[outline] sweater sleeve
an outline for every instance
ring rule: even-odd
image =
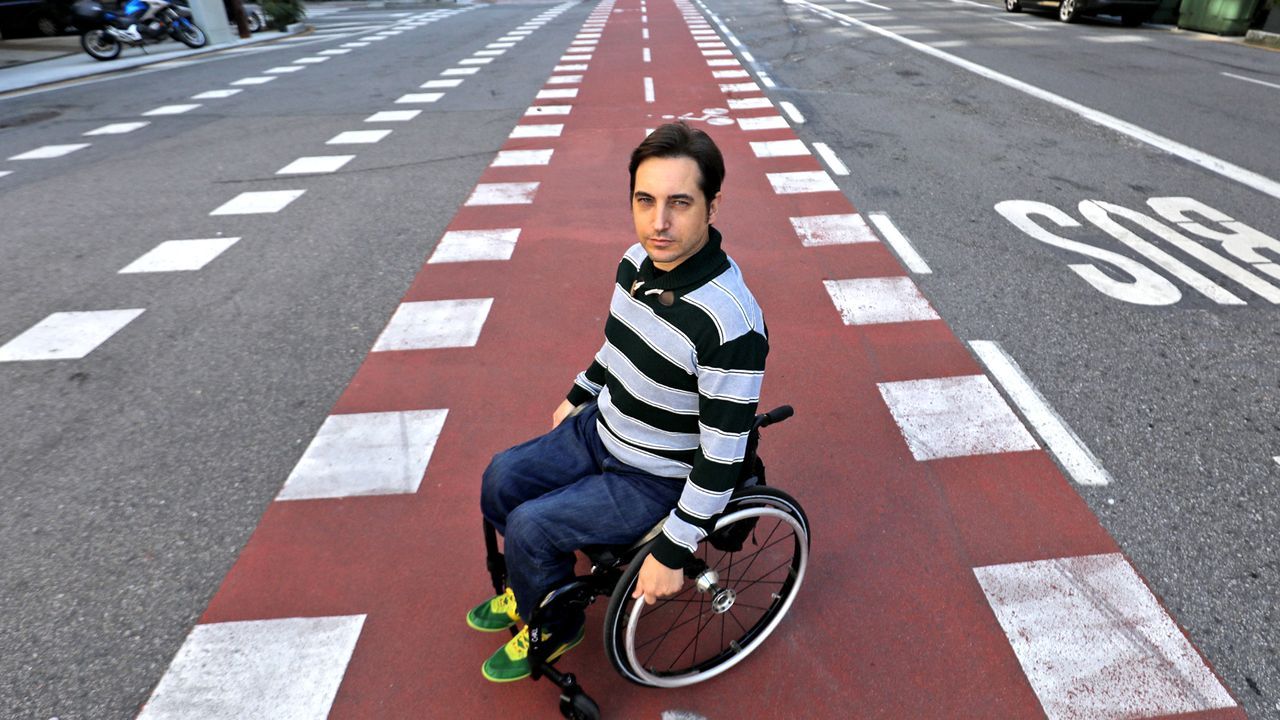
[[[760,333],[752,331],[717,347],[705,356],[698,359],[697,380],[699,399],[699,444],[690,473],[677,506],[668,518],[652,552],[658,561],[670,568],[681,568],[712,528],[729,501],[741,472],[748,438],[758,405],[768,347],[767,339]]]
[[[572,405],[578,406],[597,397],[608,379],[607,367],[602,360],[604,350],[603,346],[586,370],[578,374],[566,398]]]

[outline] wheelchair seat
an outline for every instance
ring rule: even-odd
[[[615,567],[630,561],[640,549],[660,534],[667,518],[663,518],[637,541],[629,544],[603,545],[586,545],[580,550],[596,568],[606,568]]]

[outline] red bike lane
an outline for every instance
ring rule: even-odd
[[[1135,615],[1113,597],[1142,599],[1145,585],[1124,580],[1128,563],[1048,454],[1029,436],[995,450],[964,438],[1009,432],[997,407],[966,408],[954,383],[979,384],[986,375],[965,346],[928,308],[907,319],[869,322],[837,304],[831,283],[890,279],[911,282],[895,255],[866,228],[808,149],[795,155],[796,133],[748,76],[729,47],[705,32],[696,7],[661,0],[602,3],[505,146],[408,290],[401,309],[333,409],[331,420],[375,416],[437,423],[425,470],[406,462],[413,480],[405,490],[304,491],[305,480],[290,476],[196,628],[301,618],[360,618],[261,656],[253,644],[192,652],[216,667],[228,654],[312,695],[329,693],[331,718],[558,717],[555,687],[546,681],[493,685],[481,678],[480,665],[508,636],[472,632],[462,621],[467,609],[490,594],[477,500],[480,474],[493,453],[549,429],[550,414],[600,345],[616,263],[634,239],[627,196],[629,151],[667,116],[691,115],[720,145],[728,165],[718,229],[767,315],[771,349],[761,408],[792,404],[796,417],[765,432],[760,449],[772,484],[792,494],[808,510],[813,536],[809,572],[788,617],[754,655],[724,675],[686,689],[658,690],[631,685],[613,671],[599,642],[605,602],[589,612],[587,640],[558,664],[575,673],[609,718],[661,718],[668,710],[718,718],[1244,717],[1164,611]],[[307,655],[335,633],[346,633],[325,674],[307,674]],[[920,382],[945,403],[895,404]],[[1094,650],[1096,634],[1130,638],[1121,650]],[[470,330],[437,329],[465,315]],[[184,692],[163,680],[156,697]],[[324,717],[321,701],[315,710],[281,717]],[[1086,577],[1093,571],[1117,579],[1111,584]],[[1070,598],[1095,597],[1084,610]],[[922,445],[912,426],[934,439]]]

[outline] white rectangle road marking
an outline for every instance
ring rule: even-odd
[[[1034,450],[1040,447],[990,381],[983,375],[879,383],[878,388],[895,421],[898,425],[914,458],[919,461],[953,457]]]
[[[560,62],[567,62],[590,61],[593,56],[589,53],[581,53],[577,54],[566,54],[561,56]]]
[[[860,215],[856,213],[797,217],[789,218],[804,247],[872,242],[879,242],[878,238]]]
[[[824,280],[824,285],[840,315],[845,325],[861,325],[936,320],[940,318],[909,277],[884,277],[835,280]]]
[[[475,66],[488,65],[495,60],[491,57],[471,57],[473,58],[468,58],[458,61],[458,65],[469,66]]]
[[[773,107],[773,103],[766,97],[755,97],[753,98],[730,98],[726,100],[730,110],[764,109]]]
[[[507,167],[548,165],[553,154],[554,150],[550,149],[535,149],[533,150],[500,150],[491,164],[491,167]]]
[[[322,63],[328,61],[330,58],[326,56],[324,57],[318,57],[313,56],[309,57],[305,57],[294,60],[293,63],[301,65],[316,64]]]
[[[348,144],[371,144],[376,143],[383,139],[392,133],[392,130],[365,130],[361,131],[344,131],[325,142],[329,145]]]
[[[264,71],[264,74],[289,74],[301,71],[305,69],[305,66],[301,65],[284,65],[270,68]]]
[[[442,348],[473,347],[477,342],[493,301],[492,298],[412,302],[401,304],[375,343],[372,352],[421,350]]]
[[[246,192],[242,193],[210,213],[211,216],[227,215],[277,213],[306,192],[303,190],[285,190],[283,191],[270,191]]]
[[[437,79],[428,81],[418,86],[423,89],[457,88],[465,81],[462,77],[455,79]]]
[[[726,49],[710,49],[701,51],[702,56],[707,57],[728,57],[733,55],[733,51]]]
[[[460,67],[456,68],[450,68],[445,70],[440,73],[441,76],[466,76],[473,75],[479,72],[480,68],[478,67],[467,67],[465,68]]]
[[[243,92],[242,88],[234,88],[230,89],[220,89],[207,91],[191,96],[191,99],[201,100],[210,99],[224,99]],[[305,68],[302,66],[291,66],[300,70]]]
[[[257,76],[241,78],[230,83],[230,85],[237,86],[243,86],[260,85],[265,84],[277,79],[275,75],[264,75],[262,76]]]
[[[108,310],[53,313],[0,347],[0,362],[7,362],[76,359],[83,358],[143,313],[144,309]]]
[[[432,93],[410,93],[402,96],[395,100],[395,104],[419,104],[434,103],[444,97],[444,93],[434,92]]]
[[[713,71],[712,75],[714,79],[733,79],[748,78],[751,76],[747,71],[738,69],[740,70],[729,70]]]
[[[757,158],[764,158],[799,156],[805,156],[811,154],[804,142],[797,139],[790,140],[757,142],[750,142],[751,149]]]
[[[447,415],[447,409],[329,415],[291,472],[276,499],[282,501],[360,496],[416,493],[426,470]]]
[[[522,183],[483,183],[477,184],[472,194],[464,204],[468,206],[522,204],[532,204],[539,182],[524,182]]]
[[[931,274],[931,269],[906,238],[886,214],[882,213],[870,213],[868,217],[893,249],[900,259],[911,272],[918,274]]]
[[[837,175],[846,176],[850,174],[849,169],[845,165],[825,143],[815,142],[814,147],[825,162],[830,170]]]
[[[547,84],[552,85],[578,84],[582,82],[583,75],[574,74],[576,75],[553,75],[548,78]]]
[[[491,50],[479,50],[472,54],[477,57],[498,57],[508,52],[504,49],[493,49]]]
[[[364,122],[402,122],[409,121],[417,117],[423,111],[419,110],[397,110],[393,111],[380,111],[375,113],[364,120]]]
[[[757,92],[761,90],[755,82],[748,82],[746,83],[720,84],[720,89],[723,93],[748,92]]]
[[[1072,479],[1078,484],[1092,486],[1108,485],[1111,481],[1111,477],[1094,455],[1041,395],[1016,363],[997,343],[988,341],[970,341],[969,345],[987,370],[996,380],[1045,445]]]
[[[790,127],[785,118],[777,115],[772,116],[752,117],[738,119],[738,124],[743,131],[752,131],[778,129],[788,129]]]
[[[13,161],[18,160],[51,159],[65,156],[69,154],[90,146],[90,143],[78,143],[74,144],[46,145],[27,152],[9,157],[8,160]]]
[[[150,124],[148,121],[140,121],[136,122],[112,123],[83,133],[84,136],[113,135],[130,133]]]
[[[520,228],[507,228],[503,229],[449,231],[444,234],[428,261],[433,263],[510,260],[520,233]]]
[[[525,111],[525,116],[558,115],[569,115],[572,109],[572,105],[544,105],[540,106],[531,106]]]
[[[535,99],[567,99],[576,98],[578,93],[578,88],[561,88],[557,89],[543,89],[538,92]]]
[[[563,128],[563,124],[540,124],[538,125],[519,125],[515,127],[509,135],[510,139],[556,137],[561,135]]]
[[[237,242],[240,237],[164,241],[120,270],[118,274],[194,271],[201,269]]]
[[[779,106],[794,123],[799,124],[805,124],[805,117],[799,111],[794,104],[788,101],[780,101]]]
[[[646,76],[644,79],[644,98],[646,103],[654,103],[655,101],[654,78]]]
[[[286,717],[290,720],[323,720],[327,717],[359,637],[365,615],[293,618],[198,624],[190,632],[136,720],[176,720],[195,717],[213,719]]]
[[[173,105],[162,106],[142,113],[143,116],[160,116],[182,114],[201,107],[201,104],[177,104]]]
[[[302,157],[297,159],[276,172],[277,175],[292,174],[330,173],[338,170],[355,157],[354,155],[335,155],[333,156],[314,156]]]
[[[1028,680],[1049,720],[1112,720],[1178,715],[1237,705],[1123,556],[1114,553],[977,567],[973,571]]]
[[[804,171],[802,172],[774,173],[766,173],[767,177],[776,194],[795,194],[815,192],[839,192],[839,188],[825,171]]]
[[[557,65],[553,68],[553,72],[582,72],[588,70],[588,65],[584,64],[568,64],[564,65]]]

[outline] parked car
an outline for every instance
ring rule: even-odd
[[[1004,0],[1007,12],[1019,12],[1023,10],[1041,10],[1056,11],[1059,19],[1064,22],[1072,23],[1085,16],[1106,15],[1118,16],[1125,27],[1133,27],[1149,21],[1157,9],[1160,0]]]
[[[76,31],[72,28],[70,7],[72,0],[9,0],[0,2],[0,34],[7,38],[38,36],[54,36]]]

